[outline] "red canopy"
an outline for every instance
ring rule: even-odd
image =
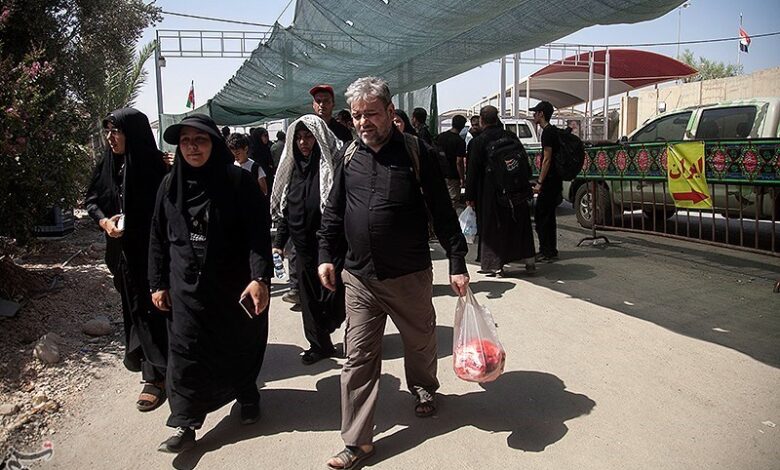
[[[609,49],[609,56],[609,95],[614,96],[637,88],[695,75],[697,71],[688,65],[667,56],[647,51],[624,49]],[[574,55],[549,65],[531,75],[530,80],[530,92],[531,98],[548,101],[557,108],[571,106],[588,101],[588,52]],[[603,99],[606,50],[594,51],[593,95],[590,100]],[[525,84],[521,82],[518,95],[525,96]]]

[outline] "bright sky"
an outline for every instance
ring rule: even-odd
[[[688,7],[675,10],[658,19],[642,23],[627,25],[596,26],[588,28],[556,41],[577,44],[602,44],[606,45],[669,42],[677,42],[679,20],[681,42],[738,36],[739,14],[743,13],[743,27],[751,36],[780,31],[780,3],[776,0],[691,0]],[[199,106],[218,92],[242,64],[244,59],[169,58],[162,74],[164,109],[165,113],[181,113],[188,110],[185,106],[191,80],[195,82],[196,105]],[[263,0],[260,6],[248,7],[246,1],[224,0],[217,2],[197,2],[177,0],[159,0],[155,2],[165,11],[267,24],[271,24],[278,19],[286,27],[293,19],[295,0],[279,18],[289,0]],[[495,93],[499,88],[499,64],[495,61],[446,80],[438,85],[439,111],[469,107],[484,96]],[[164,15],[163,21],[145,30],[140,43],[145,44],[155,38],[155,30],[161,29],[239,31],[263,31],[267,28],[201,20]],[[746,73],[780,65],[780,35],[763,38],[753,38],[748,54],[741,54],[740,59]],[[697,56],[728,63],[737,63],[738,43],[734,42],[682,45],[681,50],[689,49]],[[135,106],[155,121],[157,117],[156,83],[153,64],[151,59],[146,65],[150,75]],[[678,51],[676,45],[646,49],[674,57]],[[542,66],[521,65],[521,77],[532,73]],[[507,84],[512,82],[512,66],[507,66]]]

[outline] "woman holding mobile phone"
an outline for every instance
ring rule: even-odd
[[[177,146],[173,169],[160,185],[153,218],[149,257],[149,277],[153,302],[158,308],[171,311],[167,384],[171,413],[166,424],[176,429],[176,433],[159,446],[159,451],[177,453],[195,445],[195,431],[201,427],[207,414],[234,400],[239,404],[242,424],[256,423],[260,414],[259,393],[256,384],[267,342],[269,287],[272,270],[269,207],[252,174],[233,164],[234,159],[213,120],[205,115],[194,113],[164,131],[164,141]]]
[[[108,146],[103,158],[96,166],[86,197],[85,204],[89,214],[106,234],[106,263],[114,278],[114,285],[121,295],[125,338],[125,365],[129,370],[142,373],[143,389],[136,403],[137,410],[144,412],[158,408],[165,400],[165,380],[168,348],[166,317],[150,303],[147,270],[149,235],[157,188],[167,170],[153,136],[147,117],[133,108],[122,108],[109,113],[102,123]]]

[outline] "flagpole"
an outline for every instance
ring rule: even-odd
[[[741,47],[741,33],[740,35],[740,39],[738,43],[738,47],[737,52],[738,50],[737,63],[737,68],[739,67],[741,59],[741,52],[742,54]],[[740,13],[739,27],[741,31],[743,21],[743,16],[741,11]]]

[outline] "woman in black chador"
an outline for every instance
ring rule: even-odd
[[[121,295],[126,345],[124,363],[129,370],[142,373],[143,389],[136,405],[140,411],[151,411],[166,401],[164,384],[167,359],[167,341],[166,316],[152,306],[150,300],[147,267],[150,228],[157,189],[166,171],[161,152],[157,148],[147,117],[133,108],[123,108],[112,112],[102,122],[109,146],[103,158],[96,167],[85,200],[87,211],[106,233],[106,263],[114,278],[114,284]]]
[[[268,204],[251,173],[233,165],[233,157],[213,121],[208,116],[197,114],[186,117],[180,124],[169,127],[164,134],[165,141],[178,146],[172,171],[162,182],[157,195],[149,250],[149,277],[153,302],[158,308],[172,311],[169,327],[169,349],[167,387],[171,412],[166,425],[178,429],[173,436],[161,444],[159,450],[167,452],[179,452],[194,445],[196,429],[200,428],[207,414],[234,400],[240,404],[242,424],[256,423],[260,413],[256,380],[262,364],[268,333],[268,287],[272,270],[270,238],[270,220]],[[246,308],[238,302],[251,299]]]
[[[313,115],[304,115],[289,126],[287,135],[293,136],[285,144],[271,198],[272,211],[280,221],[273,250],[281,256],[288,239],[292,239],[297,255],[297,272],[305,336],[310,346],[301,356],[302,363],[309,365],[336,354],[330,335],[345,319],[344,286],[339,276],[335,293],[322,287],[317,272],[319,261],[316,233],[321,223],[321,212],[325,205],[332,185],[335,155],[341,144],[320,117]],[[338,272],[343,268],[343,257],[333,260]]]

